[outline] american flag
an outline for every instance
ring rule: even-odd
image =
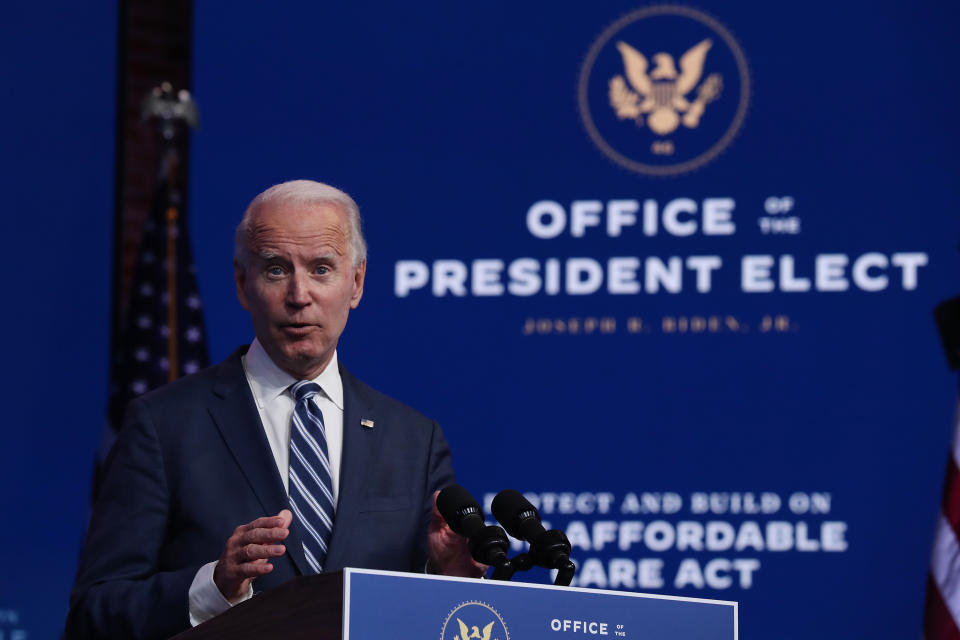
[[[952,449],[948,459],[945,483],[940,512],[938,519],[928,580],[924,626],[926,640],[960,640],[960,542],[960,446],[960,407],[959,407]]]
[[[149,217],[145,223],[123,322],[114,338],[111,366],[110,394],[107,421],[96,467],[93,496],[98,494],[100,469],[122,423],[125,408],[133,398],[185,375],[195,373],[209,364],[201,303],[181,195],[172,170],[162,172]]]
[[[924,621],[924,637],[928,640],[960,640],[960,404],[958,404],[955,420],[953,442],[948,459],[940,512],[938,517],[928,580]],[[950,368],[960,371],[960,298],[953,298],[938,305],[934,312]]]

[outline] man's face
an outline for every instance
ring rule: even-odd
[[[362,296],[366,263],[352,267],[349,243],[349,227],[346,214],[336,204],[323,204],[300,207],[267,204],[252,214],[246,265],[234,264],[237,294],[242,306],[249,311],[256,336],[269,356],[281,368],[299,379],[311,379],[320,373],[330,361],[351,309],[356,308]]]

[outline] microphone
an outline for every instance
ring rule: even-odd
[[[529,542],[539,534],[545,532],[538,510],[520,493],[513,489],[505,489],[496,495],[492,503],[492,512],[495,517],[513,537],[524,540]]]
[[[503,529],[498,526],[486,526],[480,505],[464,487],[455,484],[442,489],[437,498],[437,507],[444,519],[455,533],[468,538],[468,546],[472,557],[479,563],[500,567],[509,561],[506,554],[509,549],[509,542]]]
[[[511,489],[506,489],[497,494],[492,503],[492,511],[495,517],[504,527],[511,536],[529,542],[531,546],[530,553],[537,565],[550,569],[566,569],[570,564],[569,556],[572,550],[570,542],[560,530],[544,530],[538,510],[518,491]]]

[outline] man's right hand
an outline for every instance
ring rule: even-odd
[[[249,523],[237,527],[232,536],[228,539],[214,571],[213,581],[226,599],[233,603],[244,597],[249,590],[253,580],[272,571],[274,566],[268,560],[284,555],[286,548],[281,542],[287,538],[292,518],[291,511],[283,509],[276,516],[259,518]]]

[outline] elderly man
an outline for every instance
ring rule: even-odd
[[[357,206],[348,195],[327,185],[301,180],[274,186],[253,199],[237,231],[234,267],[237,297],[250,314],[256,339],[220,364],[132,401],[125,424],[109,460],[102,493],[95,507],[71,599],[66,636],[80,638],[165,638],[222,612],[234,604],[298,575],[340,569],[347,566],[478,576],[485,568],[471,561],[463,540],[450,531],[435,512],[435,492],[454,480],[447,444],[438,425],[410,408],[378,392],[353,377],[338,360],[336,348],[349,314],[361,301],[366,270],[365,248]]]

